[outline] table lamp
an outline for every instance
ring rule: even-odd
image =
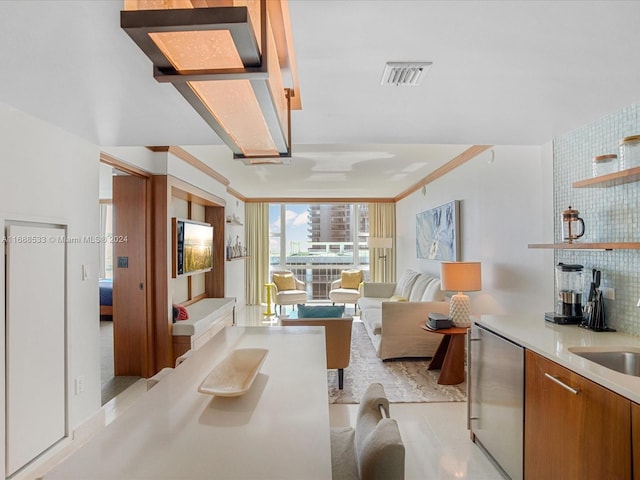
[[[450,309],[449,316],[454,326],[458,327],[465,328],[470,326],[470,299],[463,292],[479,291],[482,287],[481,280],[481,266],[480,262],[441,262],[441,289],[447,291],[457,291],[458,293],[452,296],[450,303]]]

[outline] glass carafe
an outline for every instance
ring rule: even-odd
[[[570,206],[568,209],[563,211],[561,215],[562,225],[562,236],[563,242],[571,243],[584,235],[585,231],[585,227],[583,219],[579,217],[579,212]]]

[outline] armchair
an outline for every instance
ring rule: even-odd
[[[285,305],[305,304],[307,300],[307,293],[305,289],[305,283],[295,277],[292,271],[274,271],[272,274],[272,283],[274,286],[274,304],[280,306],[280,314],[282,314],[282,306]]]
[[[353,317],[348,316],[337,318],[282,318],[280,323],[284,326],[321,326],[325,327],[325,341],[326,349],[327,369],[338,369],[338,385],[339,389],[343,389],[344,375],[344,369],[349,365],[350,359],[352,328]]]
[[[360,285],[364,278],[363,272],[360,270],[345,270],[341,272],[341,278],[332,282],[329,294],[329,298],[333,304],[338,303],[344,303],[346,308],[347,303],[354,303],[354,313],[357,313],[357,303],[361,294],[360,289]]]

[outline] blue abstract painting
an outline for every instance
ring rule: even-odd
[[[416,245],[417,257],[421,259],[427,259],[443,261],[458,261],[458,244],[459,240],[458,235],[458,224],[459,202],[456,200],[445,204],[417,214],[416,217]]]

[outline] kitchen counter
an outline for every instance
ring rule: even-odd
[[[45,479],[140,480],[159,480],[250,479],[331,480],[330,434],[324,329],[320,327],[234,327],[225,328],[189,357],[110,424],[46,475]],[[238,348],[265,348],[269,351],[250,389],[241,396],[229,397],[199,393],[198,387],[211,371]],[[223,388],[228,384],[223,376]]]
[[[625,346],[640,353],[640,337],[618,332],[593,332],[574,325],[558,325],[544,321],[544,312],[534,314],[484,315],[474,319],[474,323],[482,326],[591,380],[635,402],[640,404],[640,377],[624,374],[608,369],[569,351],[570,347],[599,350],[607,349],[618,350]]]

